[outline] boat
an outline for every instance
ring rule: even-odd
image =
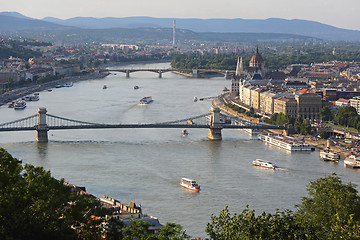
[[[30,95],[30,101],[38,101],[39,99],[39,94],[32,94],[34,95]]]
[[[195,96],[193,100],[195,102],[199,101],[197,100],[199,99]]]
[[[181,186],[190,190],[196,191],[200,191],[200,187],[196,182],[196,181],[186,178],[182,178],[180,184]]]
[[[139,86],[135,85],[134,87],[134,91],[135,90],[139,89]]]
[[[273,169],[277,168],[276,164],[271,163],[271,162],[259,159],[254,160],[252,163],[254,166],[257,166],[265,168]]]
[[[58,88],[62,88],[64,86],[60,84],[58,84],[54,87]]]
[[[103,85],[102,89],[107,89],[107,85]]]
[[[17,101],[12,101],[12,102],[8,104],[8,108],[14,108],[14,106],[16,102]]]
[[[344,160],[344,166],[350,168],[360,168],[360,156],[357,156],[357,157],[354,155],[351,155],[347,156]]]
[[[324,161],[329,161],[338,162],[340,159],[340,154],[339,154],[335,152],[333,152],[329,150],[324,150],[320,151],[320,159]]]
[[[241,130],[251,135],[257,135],[261,133],[260,129],[248,128],[242,128]],[[240,120],[236,120],[234,121],[235,125],[246,126],[250,126],[255,125],[250,122],[242,121]]]
[[[263,141],[270,144],[281,148],[290,151],[314,151],[315,149],[316,148],[312,145],[304,142],[299,141],[295,138],[281,135],[282,134],[274,134],[268,133],[270,134],[259,134],[258,136],[259,140]]]
[[[148,97],[142,97],[144,98],[140,99],[140,104],[148,104],[152,102],[153,101],[151,96],[146,96]]]
[[[185,129],[183,129],[182,132],[182,136],[187,136],[189,134],[187,130]]]
[[[63,87],[72,87],[73,86],[73,82],[68,82],[70,83],[65,83],[64,82]]]
[[[28,95],[22,98],[22,99],[26,101],[31,101],[31,97],[32,96]]]
[[[46,90],[49,92],[50,92],[53,90],[51,89]]]
[[[14,105],[14,109],[17,110],[26,108],[26,102],[23,100],[19,100],[21,101],[16,101]]]

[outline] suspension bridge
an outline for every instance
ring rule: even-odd
[[[236,125],[232,123],[225,123],[221,120],[220,113],[220,109],[216,107],[212,107],[209,113],[178,120],[158,123],[128,124],[113,124],[95,123],[70,119],[49,114],[47,112],[46,108],[39,108],[37,114],[28,117],[5,123],[0,124],[0,132],[15,131],[31,131],[35,130],[37,132],[36,139],[39,142],[48,142],[48,131],[53,130],[63,130],[86,129],[98,129],[121,128],[128,128],[132,129],[139,128],[201,128],[209,129],[208,138],[212,140],[222,140],[221,129],[240,129],[244,128],[261,129],[281,129],[286,130],[286,127],[282,126],[275,126],[259,124],[248,125],[246,126]]]

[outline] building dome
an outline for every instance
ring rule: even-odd
[[[258,49],[259,48],[256,48],[256,52],[252,57],[250,61],[250,62],[249,66],[252,67],[262,67],[263,61],[264,63],[262,56],[259,54]]]

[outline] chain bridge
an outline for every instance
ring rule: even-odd
[[[234,70],[213,69],[182,69],[166,68],[162,69],[152,68],[145,69],[137,68],[130,68],[128,69],[96,69],[97,71],[102,72],[120,72],[125,73],[127,78],[131,77],[130,76],[130,73],[137,72],[142,72],[144,71],[157,73],[160,79],[161,77],[162,79],[162,74],[168,72],[181,72],[186,73],[190,75],[195,78],[201,77],[204,73],[211,73],[211,72],[223,74],[225,79],[230,79],[233,74],[234,76],[235,72]]]
[[[113,124],[95,123],[70,119],[49,114],[47,112],[46,108],[39,108],[37,114],[28,117],[5,123],[0,124],[0,132],[13,131],[29,131],[34,130],[37,132],[36,137],[37,142],[48,142],[48,131],[52,130],[90,129],[123,128],[183,128],[202,128],[209,129],[208,138],[212,140],[222,140],[221,129],[239,129],[243,128],[264,129],[286,129],[286,127],[257,124],[243,126],[233,124],[234,120],[229,123],[221,122],[220,109],[216,107],[212,107],[209,113],[178,120],[156,123],[130,124]]]

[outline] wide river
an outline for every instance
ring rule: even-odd
[[[28,163],[49,169],[56,178],[63,178],[71,183],[86,187],[87,191],[99,197],[103,195],[111,196],[127,204],[131,201],[141,204],[144,213],[158,217],[161,223],[174,222],[182,225],[189,235],[196,237],[206,237],[205,228],[212,213],[217,215],[227,204],[232,212],[241,212],[246,205],[260,213],[264,211],[273,212],[277,209],[294,209],[294,204],[298,204],[302,196],[307,196],[306,188],[309,181],[335,173],[345,182],[360,184],[360,171],[344,168],[342,161],[338,164],[332,164],[319,160],[319,152],[291,153],[265,144],[239,130],[222,130],[223,141],[208,141],[206,129],[189,129],[190,134],[186,137],[181,137],[181,129],[109,129],[105,130],[67,130],[49,131],[49,144],[38,144],[35,140],[36,132],[0,132],[0,146],[8,150],[14,157],[23,159],[23,163]],[[150,72],[131,73],[129,80],[124,73],[112,74],[103,79],[76,82],[72,88],[57,88],[50,92],[40,92],[40,102],[28,102],[26,110],[9,109],[5,106],[0,107],[0,124],[36,114],[38,107],[46,107],[49,114],[77,120],[100,123],[150,123],[170,121],[208,113],[211,106],[211,100],[193,102],[194,95],[199,98],[219,95],[224,87],[230,88],[230,81],[221,78],[199,79],[188,78],[171,73],[164,73],[162,79],[158,78],[158,74]],[[180,187],[179,182],[182,176],[194,179],[201,185],[201,191],[195,194]],[[252,161],[257,158],[274,161],[281,169],[276,171],[257,168],[252,166]],[[132,68],[169,68],[169,63],[157,63],[120,66]],[[147,105],[138,105],[139,99],[145,96],[152,96],[154,101]],[[134,90],[134,85],[140,86],[139,90]],[[107,85],[108,89],[102,89],[102,85]]]

